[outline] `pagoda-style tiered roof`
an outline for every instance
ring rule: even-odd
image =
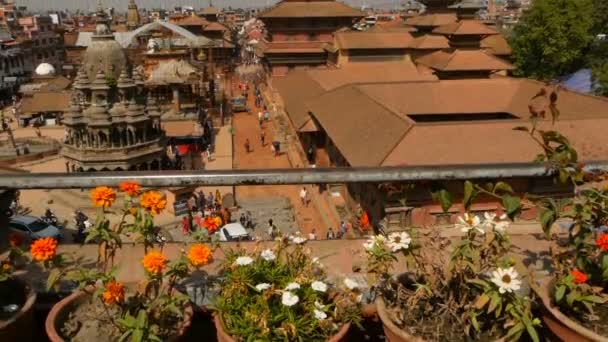
[[[494,35],[498,34],[498,32],[477,20],[460,20],[460,21],[451,23],[444,25],[438,27],[433,30],[433,33],[441,34],[451,36],[477,35],[480,36]]]
[[[410,48],[415,49],[446,49],[450,47],[449,40],[443,35],[426,34],[415,38],[410,42]]]
[[[419,58],[415,62],[429,67],[435,70],[452,72],[455,71],[496,71],[513,70],[515,66],[505,61],[480,50],[456,50],[452,52],[438,51]]]
[[[323,17],[344,17],[361,18],[366,16],[366,13],[351,7],[343,3],[332,0],[298,1],[288,0],[283,0],[267,11],[259,15],[259,18],[263,19],[268,18],[300,18]]]

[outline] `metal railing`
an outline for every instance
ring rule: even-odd
[[[224,186],[229,185],[266,185],[354,183],[402,182],[432,180],[499,179],[533,177],[550,177],[556,172],[545,163],[511,163],[504,164],[422,166],[363,168],[338,168],[324,169],[320,168],[300,169],[219,170],[171,171],[129,172],[63,173],[35,173],[27,174],[13,173],[0,175],[0,189],[57,189],[92,188],[98,186],[116,186],[121,182],[127,180],[136,180],[144,187],[184,187],[198,185]],[[587,162],[584,168],[587,172],[608,171],[608,161]]]

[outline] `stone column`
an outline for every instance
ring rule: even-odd
[[[70,166],[69,162],[67,162],[65,163],[66,167],[66,172],[69,173],[70,173]]]

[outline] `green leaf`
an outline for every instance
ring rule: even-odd
[[[547,237],[550,237],[551,229],[556,220],[556,216],[554,211],[551,209],[542,208],[539,213],[539,218],[541,225],[542,228]]]
[[[591,295],[586,295],[588,296],[583,296],[578,298],[579,301],[582,301],[587,302],[600,304],[605,303],[605,300],[602,298],[597,296]]]
[[[143,342],[144,340],[144,331],[139,329],[137,329],[133,331],[131,342]]]
[[[521,206],[519,197],[517,197],[510,195],[503,195],[502,198],[502,203],[508,217],[513,221],[516,217],[521,211]]]
[[[533,342],[539,342],[539,337],[536,330],[532,324],[526,324],[526,330],[528,333]]]
[[[471,323],[474,328],[476,331],[480,331],[479,321],[478,323],[477,319],[477,316],[475,314],[471,314]]]
[[[499,191],[508,193],[512,194],[514,192],[511,186],[504,182],[500,181],[495,184],[493,193],[497,193]]]
[[[47,279],[46,287],[47,291],[49,291],[53,289],[59,281],[60,279],[61,273],[59,269],[54,269],[52,270],[51,270]]]
[[[490,303],[488,307],[487,313],[490,313],[494,311],[500,302],[501,300],[501,298],[498,292],[493,292],[492,294]]]
[[[440,204],[444,213],[447,213],[452,206],[452,197],[451,193],[444,189],[441,189],[438,193],[437,197]]]
[[[146,327],[147,325],[147,313],[144,309],[140,309],[138,313],[137,320],[137,327],[142,328]]]
[[[472,203],[474,196],[474,188],[473,183],[467,180],[464,184],[464,188],[463,205],[465,209],[465,211],[468,211]]]
[[[516,324],[508,330],[507,334],[505,337],[506,340],[511,341],[517,341],[521,335],[523,331],[524,327],[523,323],[519,322]]]
[[[564,295],[566,290],[566,286],[562,285],[561,285],[557,287],[555,293],[555,299],[556,303],[560,303]]]

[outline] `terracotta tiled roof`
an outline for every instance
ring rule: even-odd
[[[417,30],[415,27],[404,25],[403,22],[398,22],[399,25],[390,26],[380,25],[376,25],[366,31],[367,32],[416,32]]]
[[[326,92],[350,84],[384,82],[395,82],[433,80],[437,79],[433,74],[420,75],[411,61],[400,63],[373,63],[351,64],[339,69],[295,71],[285,76],[272,81],[282,97],[289,116],[296,130],[302,130],[311,118],[304,104],[306,100],[317,97]],[[382,77],[379,76],[379,70],[382,70]]]
[[[70,92],[37,92],[29,96],[23,98],[22,103],[21,112],[25,114],[33,114],[47,112],[64,112],[68,109],[71,96]]]
[[[413,17],[405,20],[405,24],[416,27],[436,27],[452,23],[457,22],[458,19],[456,13],[438,13],[436,14],[427,14]]]
[[[202,15],[217,15],[221,12],[218,9],[212,6],[204,8],[201,12]]]
[[[203,30],[206,31],[227,31],[228,29],[227,27],[217,22],[211,22],[206,25]]]
[[[489,122],[459,123],[440,125],[416,125],[387,157],[381,166],[396,166],[405,163],[409,165],[473,164],[525,162],[531,162],[543,150],[524,133],[512,130],[515,126],[527,124],[526,122],[506,121],[504,122]],[[538,128],[556,130],[567,137],[579,153],[579,159],[584,160],[604,160],[608,158],[608,137],[605,133],[608,123],[608,119],[588,119],[580,120],[558,121],[554,127],[549,121],[540,123]]]
[[[340,49],[402,49],[408,48],[413,38],[408,32],[399,32],[395,33],[391,32],[365,32],[350,31],[346,32],[340,32],[335,34],[335,40]]]
[[[262,41],[257,47],[264,53],[320,53],[324,52],[324,47],[326,43],[322,42],[298,41],[276,41],[270,42],[266,41]]]
[[[438,27],[433,30],[433,33],[448,35],[491,35],[498,34],[498,32],[477,20],[462,20],[457,22],[451,23],[444,25]]]
[[[478,70],[482,71],[505,70],[510,70],[514,69],[513,65],[492,55],[480,50],[458,50],[451,52],[437,51],[428,55],[423,56],[417,59],[416,62],[440,71],[473,71]]]
[[[179,26],[203,26],[209,23],[203,18],[196,16],[187,16],[185,17],[171,19],[171,22]]]
[[[388,62],[349,64],[339,69],[319,70],[308,70],[309,76],[317,82],[324,90],[328,91],[345,85],[365,83],[423,81],[437,80],[436,76],[431,74],[421,75],[411,61],[407,60],[402,62]]]
[[[485,38],[481,40],[481,47],[487,51],[495,55],[504,56],[508,56],[512,54],[512,50],[510,46],[506,40],[503,35],[497,34],[499,35],[492,35]]]
[[[307,102],[307,106],[314,117],[320,124],[331,140],[352,167],[372,165],[379,165],[387,154],[396,146],[411,124],[400,118],[379,104],[371,100],[354,87],[344,87]]]
[[[449,40],[443,35],[426,34],[413,39],[410,45],[412,49],[446,49],[450,47]]]
[[[361,18],[366,16],[366,13],[360,11],[340,2],[322,0],[320,1],[282,1],[267,11],[257,16],[260,18],[297,18],[320,17],[346,17]]]

